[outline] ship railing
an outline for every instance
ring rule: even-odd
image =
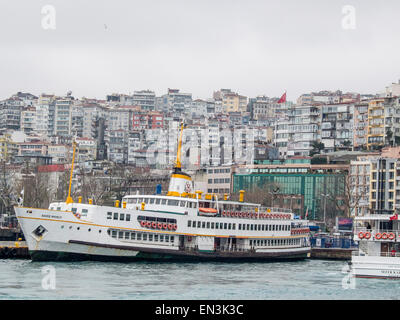
[[[369,256],[374,257],[372,256],[389,257],[400,257],[400,252],[381,252],[380,254],[374,255],[368,255],[367,253],[358,251],[357,250],[352,252],[352,256]]]
[[[400,253],[398,252],[381,252],[380,256],[385,257],[400,257]]]
[[[268,207],[260,207],[260,211],[263,212],[267,212],[269,209],[271,212],[272,213],[289,213],[293,212],[289,209],[285,208]]]

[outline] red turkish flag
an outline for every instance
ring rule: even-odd
[[[286,91],[282,96],[277,103],[285,103],[286,101]]]

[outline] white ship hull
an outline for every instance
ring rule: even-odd
[[[355,277],[364,278],[395,278],[400,279],[400,257],[392,257],[370,256],[353,256],[351,261],[352,273]]]
[[[84,204],[71,204],[59,203],[63,210],[38,209],[21,207],[14,208],[27,242],[31,256],[33,260],[59,261],[72,260],[108,260],[119,261],[143,259],[168,260],[190,260],[194,261],[213,260],[274,260],[303,259],[308,257],[310,253],[310,247],[306,239],[308,235],[291,235],[291,231],[279,231],[267,232],[239,230],[223,230],[198,229],[188,227],[188,220],[195,219],[199,222],[224,221],[238,225],[242,222],[253,223],[271,223],[271,221],[242,218],[202,217],[192,217],[186,214],[175,214],[143,210],[135,208],[122,208],[99,206]],[[140,216],[157,217],[163,216],[168,218],[172,216],[177,220],[177,230],[156,230],[143,227],[138,220]],[[158,242],[132,240],[129,235],[134,233],[151,235],[152,239],[159,239]],[[129,221],[120,221],[120,219],[107,219],[107,213],[119,213],[125,216],[130,215]],[[74,207],[81,211],[87,209],[87,216],[78,217],[71,211]],[[265,239],[260,242],[267,244],[266,239],[270,239],[271,246],[259,245],[257,241],[252,239]],[[290,221],[275,221],[274,224],[290,225]],[[278,244],[277,239],[282,240],[282,245],[272,245],[274,240]],[[221,247],[215,247],[217,237],[221,243]]]

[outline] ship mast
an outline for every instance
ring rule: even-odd
[[[68,198],[67,196],[66,203],[68,204],[73,203],[73,200],[71,196],[71,190],[72,182],[73,172],[75,156],[76,148],[76,143],[77,142],[73,141],[73,153],[71,169],[69,185]]]
[[[178,139],[177,156],[175,163],[174,171],[176,172],[180,172],[181,170],[182,165],[181,162],[181,157],[182,151],[181,153],[182,145],[183,130],[185,126],[183,121],[181,124],[181,126],[180,135]]]
[[[183,130],[185,126],[184,122],[181,123],[180,134],[178,140],[177,155],[170,181],[169,187],[168,191],[167,196],[177,196],[184,197],[191,196],[193,191],[193,185],[191,177],[187,174],[182,171],[182,164],[181,160],[182,154],[182,150]]]

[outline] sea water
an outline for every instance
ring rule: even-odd
[[[164,263],[146,262],[118,263],[86,262],[33,262],[29,260],[0,260],[0,299],[112,299],[119,300],[130,299],[153,300],[256,300],[283,299],[287,300],[342,299],[395,299],[399,298],[400,280],[368,279],[357,279],[348,282],[349,274],[343,271],[349,268],[346,261],[310,260],[296,262],[252,263]]]

